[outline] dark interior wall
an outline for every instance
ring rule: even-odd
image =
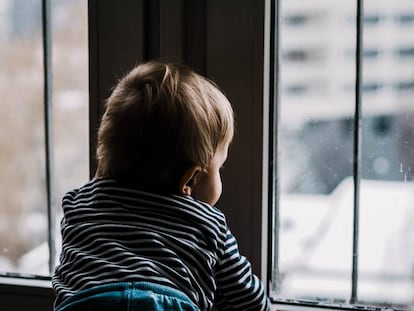
[[[218,205],[226,214],[231,229],[239,242],[241,252],[252,262],[253,268],[256,273],[260,272],[261,239],[262,179],[263,136],[262,131],[263,123],[262,119],[263,107],[263,42],[264,12],[263,1],[249,0],[222,1],[208,1],[207,18],[206,74],[213,79],[221,86],[231,102],[235,111],[236,123],[236,135],[229,151],[229,157],[223,172],[223,195]]]
[[[93,176],[95,169],[95,148],[97,129],[99,125],[99,121],[104,109],[104,99],[108,97],[112,88],[119,78],[136,64],[144,59],[144,19],[145,13],[143,0],[131,0],[123,1],[121,6],[119,1],[111,0],[89,0],[88,5],[89,49],[89,79],[90,107],[89,111],[90,127],[90,161],[91,175]]]

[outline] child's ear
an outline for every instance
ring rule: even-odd
[[[179,186],[179,190],[181,194],[187,195],[191,195],[193,188],[193,186],[196,180],[197,175],[203,170],[200,166],[193,166],[186,170],[181,178]]]

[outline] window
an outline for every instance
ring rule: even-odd
[[[385,86],[382,83],[378,82],[366,82],[368,83],[363,83],[362,88],[363,92],[376,92],[382,89]]]
[[[285,89],[286,92],[292,95],[300,95],[307,92],[308,91],[308,87],[304,84],[297,84],[293,85],[288,85]]]
[[[317,62],[323,57],[322,52],[322,51],[315,50],[295,49],[291,49],[286,51],[283,53],[283,59],[290,62],[295,62],[299,64],[303,65],[304,62],[309,62],[313,63]]]
[[[412,46],[408,47],[398,48],[396,51],[396,55],[402,58],[410,58],[414,57],[414,46]]]
[[[373,14],[369,14],[368,11],[366,15],[364,15],[363,20],[364,24],[368,26],[373,26],[379,23],[383,18],[384,17],[379,15]]]
[[[284,23],[288,24],[293,27],[302,27],[304,26],[313,20],[317,19],[317,16],[315,16],[311,14],[303,14],[297,13],[299,14],[295,14],[287,15],[283,17]]]
[[[401,24],[414,24],[414,12],[410,12],[412,13],[407,13],[401,14],[396,16],[396,21]]]
[[[413,92],[414,90],[414,80],[409,80],[411,81],[400,81],[396,82],[394,86],[397,91],[401,92],[405,91],[409,91]]]
[[[411,46],[414,42],[414,36],[395,37],[392,41],[382,33],[387,30],[397,33],[403,25],[380,23],[386,15],[395,10],[408,11],[413,7],[403,0],[378,4],[375,0],[357,1],[333,1],[311,0],[308,6],[325,13],[323,17],[329,24],[319,27],[306,28],[306,24],[301,25],[303,32],[290,31],[294,25],[282,22],[276,32],[278,53],[283,56],[292,49],[292,42],[300,41],[312,48],[318,47],[326,51],[316,67],[302,66],[300,71],[295,70],[287,57],[280,57],[278,78],[276,87],[278,91],[274,132],[276,144],[274,163],[278,163],[274,172],[273,185],[275,200],[274,206],[272,275],[271,289],[275,300],[306,301],[315,306],[319,303],[343,307],[353,304],[400,308],[405,309],[414,300],[414,233],[413,229],[414,213],[412,202],[414,198],[414,119],[413,96],[413,84],[414,68],[396,57],[377,58],[379,51],[393,51],[399,46]],[[325,77],[327,89],[322,93],[296,92],[293,97],[289,88],[283,87],[288,81],[290,85],[299,85],[304,77]],[[275,20],[285,21],[285,15],[292,16],[297,11],[303,13],[303,2],[298,0],[276,0]],[[363,49],[365,42],[375,42],[376,49]],[[398,18],[405,23],[412,19],[408,14]],[[410,54],[410,49],[398,50],[401,56]],[[361,52],[350,57],[350,50]],[[369,31],[363,33],[363,27],[369,25]],[[362,21],[359,26],[349,21]],[[363,2],[364,10],[357,6]],[[372,95],[381,92],[381,97]],[[362,61],[369,57],[369,62]],[[356,48],[358,38],[360,45]]]
[[[2,81],[1,85],[2,103],[1,116],[3,121],[0,136],[0,158],[1,164],[0,185],[0,194],[2,198],[0,224],[0,263],[3,271],[15,271],[19,260],[32,245],[38,245],[44,241],[46,237],[47,224],[46,212],[44,208],[46,200],[44,188],[40,187],[45,171],[45,162],[43,148],[44,144],[43,111],[43,89],[41,35],[34,30],[41,29],[41,10],[39,1],[30,1],[25,5],[24,1],[3,1],[0,8],[2,17],[0,52],[2,61],[0,73]],[[31,210],[28,214],[24,207],[30,202]],[[27,228],[27,233],[20,228]],[[21,108],[25,101],[25,109]]]
[[[59,226],[60,214],[56,215],[55,219],[52,223],[48,223],[48,213],[59,213],[60,201],[64,192],[86,181],[88,177],[88,97],[87,8],[84,0],[57,0],[53,1],[31,0],[9,0],[0,2],[0,75],[2,131],[0,133],[0,195],[2,199],[0,205],[0,275],[26,275],[49,276],[54,264],[55,257],[49,262],[49,254],[56,255],[55,249],[59,244],[51,245],[55,239],[59,239]],[[48,27],[43,27],[45,21]],[[46,9],[42,10],[44,4]]]
[[[117,78],[138,61],[166,56],[184,61],[218,82],[234,104],[238,120],[238,134],[232,145],[223,178],[225,189],[220,202],[242,251],[253,263],[253,268],[263,269],[261,259],[271,259],[270,290],[275,301],[305,302],[315,308],[319,302],[331,303],[334,308],[348,307],[348,302],[405,308],[412,297],[412,200],[414,111],[412,109],[412,91],[401,92],[395,85],[413,80],[412,66],[409,66],[409,58],[387,57],[400,47],[414,46],[410,31],[413,9],[409,0],[388,1],[365,0],[365,16],[379,16],[381,19],[362,23],[367,30],[363,37],[367,47],[373,47],[380,52],[365,54],[361,84],[378,81],[382,86],[380,92],[362,92],[361,146],[359,156],[359,255],[353,274],[354,146],[357,131],[355,129],[355,39],[356,1],[318,0],[150,1],[123,0],[121,5],[115,1],[91,0],[91,104],[96,111],[89,116],[92,133],[96,129],[103,109],[101,105]],[[270,237],[270,255],[261,257],[260,245],[267,243],[259,238],[264,230],[259,207],[268,191],[262,185],[263,51],[269,42],[262,42],[265,5],[276,4],[281,28],[272,28],[280,34],[275,51],[281,55],[276,96],[279,104],[275,106],[275,152],[279,157],[270,159],[269,163],[277,165],[274,176],[276,194],[268,199],[278,201]],[[41,32],[25,17],[21,21],[9,22],[20,14],[36,15],[41,20],[40,0],[7,0],[0,3],[1,57],[14,40],[8,29],[25,27],[38,30],[38,48],[19,40],[21,48],[14,51],[27,51],[29,48],[37,53],[29,53],[40,64],[19,82],[20,91],[12,94],[21,97],[29,88],[22,83],[37,74],[41,82],[28,84],[37,90],[37,126],[43,127],[43,88]],[[60,52],[53,49],[53,70],[57,71],[57,62],[77,59],[82,65],[65,66],[64,69],[79,73],[63,79],[70,81],[62,97],[53,93],[54,110],[58,110],[60,97],[67,103],[60,117],[54,112],[56,123],[66,122],[70,111],[82,110],[81,125],[76,131],[65,127],[60,134],[73,133],[70,138],[87,138],[87,114],[83,92],[74,91],[78,82],[86,87],[86,49],[73,51],[64,59],[58,57],[69,46],[61,46]],[[71,148],[60,148],[60,153],[71,158],[60,162],[57,149],[55,152],[56,200],[59,201],[61,193],[87,179],[87,159],[73,160],[76,156],[89,154]],[[59,41],[56,38],[59,22],[72,26],[84,25],[78,36],[86,47],[86,3],[80,0],[53,0],[52,17],[53,45]],[[35,170],[45,172],[44,129],[23,132],[38,138],[29,140],[40,144],[37,151],[16,152],[3,161],[1,179],[11,184],[15,175],[5,173],[9,167],[5,164],[16,160],[17,167],[34,163]],[[46,195],[40,195],[42,209],[37,223],[42,227],[42,240],[25,248],[20,255],[41,245],[43,250],[40,257],[33,252],[33,262],[41,261],[42,274],[48,274]],[[0,272],[39,273],[40,269],[20,269],[19,260],[9,254],[17,244],[11,240],[0,247]],[[298,59],[293,62],[283,58],[290,50],[323,51],[317,58],[305,56],[306,62]],[[33,203],[13,203],[21,197],[31,198],[23,192],[21,181],[19,195],[10,201],[17,206],[17,223],[24,224],[20,206],[33,208]],[[15,238],[18,230],[11,225],[4,225],[12,215],[1,205],[0,228],[3,232],[12,228]],[[45,194],[44,178],[37,178],[33,187],[27,185],[28,193]],[[2,110],[8,132],[16,132],[13,127],[21,123],[7,123],[16,104]],[[18,139],[2,139],[0,158]],[[13,118],[26,124],[32,120],[20,109]],[[66,139],[58,137],[57,123],[54,129],[54,147]],[[63,185],[68,172],[79,170],[71,182]],[[66,9],[82,3],[82,14]],[[9,13],[10,7],[19,5],[18,14]],[[0,75],[12,77],[12,74],[1,67]],[[0,66],[9,69],[11,62],[0,62]],[[393,19],[393,12],[407,12]],[[54,77],[54,89],[58,88],[57,75]],[[32,179],[28,174],[18,181]],[[14,157],[25,155],[24,159],[18,161]],[[70,168],[58,168],[62,163]]]
[[[377,58],[379,56],[380,52],[379,50],[374,48],[369,48],[371,49],[364,49],[363,52],[363,57],[366,58]]]

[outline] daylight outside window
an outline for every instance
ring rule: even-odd
[[[0,205],[0,275],[33,275],[48,276],[50,272],[48,267],[49,255],[47,239],[48,230],[46,177],[44,96],[43,89],[45,80],[43,62],[42,5],[42,0],[2,0],[0,4],[0,84],[2,125],[0,135],[0,195],[2,199]],[[50,164],[53,168],[55,184],[54,202],[52,206],[56,211],[60,211],[60,201],[64,192],[86,181],[89,173],[88,128],[88,71],[87,26],[87,2],[80,0],[51,0],[51,29],[52,71],[53,141],[53,157]]]
[[[279,4],[280,65],[278,133],[279,141],[278,173],[279,183],[278,213],[279,217],[278,243],[273,288],[275,297],[318,300],[332,303],[349,302],[351,294],[354,192],[353,172],[354,150],[355,81],[356,1],[324,0],[301,1],[297,0],[281,0]],[[406,0],[390,1],[365,0],[364,5],[363,34],[362,124],[361,129],[362,146],[360,162],[361,174],[359,207],[358,290],[356,303],[406,308],[414,298],[413,274],[414,264],[414,119],[414,53],[409,52],[414,48],[414,3]]]

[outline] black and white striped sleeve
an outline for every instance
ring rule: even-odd
[[[216,269],[216,277],[217,289],[216,294],[215,307],[219,310],[269,311],[271,310],[269,300],[264,291],[263,285],[256,275],[252,273],[250,262],[239,253],[237,241],[228,229],[223,253],[220,256]]]

